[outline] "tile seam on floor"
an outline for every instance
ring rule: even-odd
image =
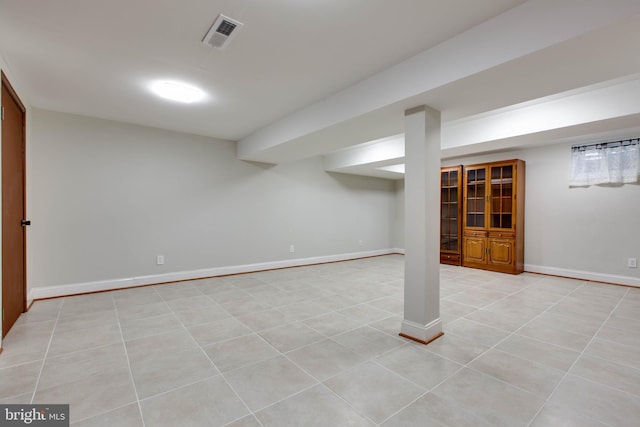
[[[253,412],[246,402],[241,397],[236,390],[209,356],[202,346],[200,345],[190,332],[184,323],[178,319],[178,321],[181,325],[184,331],[189,337],[193,341],[200,351],[213,367],[218,374],[222,379],[226,385],[232,391],[236,397],[242,404],[245,407],[249,414],[253,414]],[[194,383],[200,382],[214,377],[208,377],[210,378],[202,379]],[[172,312],[175,316],[175,312],[172,307],[169,307]],[[172,390],[166,391],[168,392]]]
[[[45,365],[47,361],[48,354],[52,344],[57,325],[61,316],[62,310],[66,301],[64,298],[61,304],[60,304],[53,328],[52,327],[51,335],[47,347],[43,356],[41,367],[35,384],[34,385],[34,389],[30,401],[33,405],[42,374],[44,370]]]
[[[625,390],[616,387],[608,384],[602,383],[598,381],[584,376],[578,373],[571,373],[571,375],[578,377],[592,383],[598,384],[609,388],[629,395],[639,400],[640,402],[640,393],[635,393]],[[595,355],[584,354],[580,357],[595,359],[615,365],[621,366],[627,368],[640,374],[640,369],[635,367],[626,365],[619,362],[606,359]]]
[[[515,336],[537,342],[541,346],[545,346],[556,347],[562,350],[567,350],[575,353],[579,353],[579,351],[569,348],[561,346],[557,344],[550,343],[536,338],[518,334],[514,333],[510,335],[507,339],[515,335]],[[505,349],[497,348],[496,349],[501,351],[526,360],[530,360],[518,355],[513,353]],[[551,368],[558,369],[553,366],[547,365],[543,363],[532,360],[533,362],[540,363]]]
[[[258,417],[254,414],[285,400],[310,389],[318,385],[322,386],[345,403],[353,410],[361,416],[377,425],[379,425],[355,408],[347,401],[325,384],[329,379],[348,371],[371,360],[372,359],[366,359],[359,362],[354,366],[340,372],[323,381],[321,381],[314,376],[285,354],[281,353],[283,357],[315,381],[315,384],[280,400],[279,401],[253,412],[254,416]],[[339,342],[337,344],[342,346]]]
[[[122,329],[121,321],[118,315],[118,309],[114,298],[114,304],[115,308],[116,316],[124,350],[128,368],[129,374],[129,378],[131,382],[136,400],[139,415],[142,423],[142,427],[145,427],[145,422],[137,386],[136,385],[130,360],[126,343]]]
[[[131,405],[136,404],[139,408],[139,404],[136,400],[136,402],[131,402],[127,403],[106,411],[96,414],[90,416],[79,420],[75,420],[72,425],[72,426],[77,424],[78,423],[89,420],[93,418],[103,416],[112,412],[114,412],[124,408]],[[141,426],[145,427],[144,426],[144,420],[142,420],[142,414],[141,416],[141,420],[143,421],[143,425]]]
[[[625,344],[605,338],[601,337],[598,337],[594,335],[594,338],[600,340],[605,341],[609,343],[626,347],[628,347],[637,351],[640,352],[640,346]],[[620,331],[628,333],[629,332],[620,329],[614,328]]]
[[[257,334],[262,338],[277,351],[284,355],[285,354],[299,349],[311,345],[316,344],[325,340],[329,338],[305,324],[300,321],[290,323],[272,328],[268,330],[261,331]],[[264,337],[260,334],[278,328],[290,326],[297,323],[300,324],[305,327],[306,327],[319,334],[320,338],[316,340],[298,347],[293,348],[289,350],[283,351],[279,349],[273,344],[270,343],[267,338]]]
[[[261,412],[287,400],[306,392],[317,386],[323,386],[328,389],[322,382],[318,382],[302,389],[292,394],[286,396],[274,402],[253,411],[250,410],[250,414],[254,416],[255,418],[259,420],[257,413]]]
[[[513,335],[524,336],[522,337],[531,338],[525,335],[520,334],[519,331],[528,326],[537,319],[546,313],[550,312],[551,309],[559,304],[582,286],[581,285],[568,294],[562,296],[554,303],[545,309],[515,330],[510,332],[510,335],[501,340],[489,349],[488,351],[496,347]],[[572,349],[558,345],[553,343],[549,343],[543,340],[532,338],[537,340],[546,344],[554,345],[563,348],[570,350]],[[569,331],[565,331],[561,329],[559,331],[569,332],[588,337],[588,336]],[[475,323],[483,324],[479,322]],[[468,362],[471,363],[472,361]]]
[[[372,362],[376,363],[377,365],[398,376],[426,391],[403,407],[386,418],[379,423],[381,425],[388,421],[396,415],[403,411],[410,406],[422,398],[430,393],[434,390],[440,385],[445,382],[466,367],[466,366],[456,362],[453,362],[460,366],[456,370],[447,376],[431,388],[426,388],[399,374],[395,372],[389,368],[381,364],[373,358]],[[451,405],[454,406],[459,407],[459,405]]]
[[[628,293],[628,289],[619,300],[606,319],[602,323],[596,332],[592,336],[589,341],[584,347],[578,356],[571,365],[549,395],[545,401],[545,404],[541,407],[530,421],[528,425],[529,426],[533,423],[542,410],[551,400],[560,386],[570,374],[571,371],[582,357],[587,349],[591,344],[601,330],[623,300]],[[576,288],[569,296],[585,285],[584,282],[580,287]],[[606,387],[606,385],[593,381],[590,382]],[[596,420],[605,424],[609,424],[597,418]]]
[[[343,397],[337,393],[330,387],[326,383],[330,379],[340,374],[337,374],[326,380],[321,382],[321,385],[331,393],[355,412],[361,416],[366,420],[370,422],[376,426],[380,426],[383,422],[379,423],[372,419],[368,416],[359,410]],[[355,368],[355,366],[341,372],[342,373],[350,370]],[[366,360],[357,364],[356,367],[366,362]]]
[[[538,409],[533,418],[534,420],[538,413],[544,406],[547,401],[542,397],[532,392],[521,387],[487,373],[478,370],[468,365],[464,365],[457,373],[464,369],[470,370],[476,373],[508,386],[516,389],[521,392],[532,396],[542,401],[542,405]],[[489,424],[493,424],[492,422],[481,415],[474,412],[468,412],[474,416],[484,421]],[[451,406],[459,407],[460,405],[451,402],[447,399],[436,394],[434,395],[446,401]],[[531,424],[529,422],[527,425]]]
[[[448,336],[446,335],[457,337],[462,340],[466,341],[471,344],[475,345],[479,345],[483,347],[487,347],[487,349],[482,351],[480,354],[467,363],[471,363],[470,362],[491,349],[492,348],[483,344],[478,344],[461,335],[459,335],[453,332],[449,332],[444,334],[440,339]],[[448,361],[456,363],[461,365],[466,366],[466,363],[462,363],[451,358],[446,355],[441,354],[429,349],[429,345],[427,344],[425,349],[434,355],[439,356],[443,358]],[[424,344],[419,344],[422,345]]]
[[[464,366],[465,367],[483,375],[489,376],[489,377],[527,393],[537,397],[537,395],[523,388],[486,373],[480,371],[470,366],[473,362],[489,352],[505,341],[510,337],[516,334],[520,330],[536,319],[566,298],[569,294],[561,297],[558,301],[541,312],[538,315],[531,319],[513,332],[508,332],[508,335],[493,345],[467,362]],[[557,388],[557,386],[561,383],[562,378],[551,393],[545,398],[539,397],[544,403],[538,409],[531,420],[528,425],[535,419],[553,393]],[[465,320],[471,321],[485,327],[491,327],[469,319]],[[489,421],[484,418],[476,414],[474,414],[485,421]],[[570,292],[574,293],[579,287]],[[495,328],[493,328],[499,330],[501,329]]]
[[[557,299],[554,303],[546,307],[531,319],[530,319],[514,331],[508,331],[501,328],[495,328],[496,329],[507,334],[505,337],[492,346],[487,346],[487,348],[474,357],[465,364],[461,364],[461,363],[432,351],[429,352],[445,360],[448,360],[462,366],[454,372],[432,388],[427,390],[424,394],[415,399],[403,408],[382,422],[384,422],[401,412],[416,401],[433,390],[453,376],[457,374],[465,367],[481,374],[492,378],[498,381],[508,384],[513,387],[519,388],[519,387],[488,374],[470,367],[468,365],[492,350],[499,350],[523,360],[534,363],[538,363],[535,359],[527,357],[523,357],[501,349],[497,347],[513,336],[520,336],[545,345],[552,346],[580,353],[569,369],[565,370],[564,374],[554,389],[544,401],[545,402],[532,418],[529,424],[533,423],[540,413],[545,407],[546,404],[550,402],[553,395],[558,389],[564,380],[570,375],[571,375],[584,380],[589,383],[601,386],[611,390],[615,390],[629,396],[635,397],[636,395],[607,385],[578,375],[569,373],[576,365],[580,359],[586,355],[587,350],[597,339],[602,340],[604,345],[608,343],[615,343],[626,348],[636,348],[632,345],[628,345],[619,343],[603,338],[596,338],[596,335],[603,329],[606,324],[613,316],[615,311],[624,303],[628,302],[627,296],[632,295],[631,291],[627,289],[622,296],[619,297],[611,296],[617,298],[617,302],[608,313],[605,320],[602,322],[595,333],[591,335],[586,335],[579,333],[576,334],[589,338],[589,342],[583,347],[581,351],[578,351],[552,343],[548,343],[542,340],[522,335],[518,333],[523,328],[527,326],[531,326],[531,323],[547,313],[553,313],[549,311],[562,302],[569,300],[574,303],[579,303],[580,299],[584,297],[588,299],[597,297],[597,293],[587,292],[589,293],[584,292],[587,282],[579,281],[575,281],[578,283],[577,287],[564,295],[558,294]],[[85,351],[86,349],[77,350],[73,352],[55,356],[51,356],[50,351],[55,343],[55,332],[60,331],[58,322],[64,318],[67,318],[64,315],[64,301],[58,308],[55,320],[54,326],[48,339],[47,346],[38,375],[37,381],[32,394],[31,400],[34,400],[40,384],[41,378],[44,379],[43,374],[47,363],[58,357],[63,357],[69,354],[73,354],[77,352]],[[330,313],[339,313],[339,311],[344,309],[347,307],[343,307],[337,310],[333,309],[325,313],[303,319],[296,319],[289,324],[302,324],[316,332],[325,339],[333,340],[337,336],[365,327],[372,329],[387,336],[394,337],[396,336],[383,330],[370,326],[374,323],[397,315],[396,314],[387,310],[373,306],[376,309],[389,313],[389,317],[382,319],[364,322],[364,323],[347,331],[343,331],[339,334],[330,335],[326,335],[312,327],[304,323],[304,321]],[[244,403],[249,415],[237,418],[240,419],[249,416],[254,417],[258,424],[263,424],[255,416],[255,412],[250,410],[244,402],[226,380],[226,379],[223,373],[222,375],[217,367],[205,352],[205,355],[214,368],[217,373],[221,375],[225,382],[236,395],[238,399]],[[355,367],[369,360],[398,376],[398,374],[386,368],[375,360],[380,356],[396,350],[401,347],[395,347],[378,354],[364,359],[356,364]],[[303,369],[286,355],[291,352],[282,352],[276,348],[275,351],[282,355],[291,363],[303,372],[320,384],[325,384]],[[517,291],[507,294],[494,302],[493,304],[503,300],[509,297],[525,291],[535,285],[528,285]],[[390,294],[369,300],[359,302],[349,307],[362,306],[370,305],[370,302],[380,300],[386,297],[393,295],[391,292]],[[124,344],[124,336],[122,326],[122,320],[118,314],[118,306],[114,302],[120,334],[120,338]],[[260,331],[252,331],[247,335],[255,334],[273,348],[273,346],[260,335],[263,332],[283,326],[284,325],[279,325]],[[200,345],[183,322],[179,321],[182,327],[190,337],[203,352],[205,345]],[[493,326],[484,324],[483,322],[476,322],[475,320],[466,318],[469,314],[458,318],[462,319],[482,325],[484,327],[489,327],[494,328]],[[282,399],[282,400],[273,404],[274,405],[305,391],[307,388]],[[468,306],[476,312],[486,309],[486,307],[482,307]],[[321,340],[306,344],[304,346],[298,347],[292,351],[316,344]],[[130,373],[131,381],[133,381],[130,361],[127,357],[127,361]],[[477,288],[482,286],[482,281],[478,280],[477,284],[475,284],[470,288]],[[566,317],[571,317],[567,313],[561,312],[557,312],[556,314]],[[235,339],[235,337],[213,343],[207,345],[217,344],[218,343]],[[346,401],[344,402],[359,414],[361,414]],[[237,320],[244,325],[236,316],[232,315],[229,317]],[[139,411],[141,411],[139,396],[135,399],[138,401]],[[207,297],[218,305],[220,304],[210,296]],[[206,380],[208,378],[199,378],[195,383]],[[377,424],[364,415],[361,416],[375,424]],[[574,333],[576,332],[569,331],[565,329],[559,329],[557,330]],[[203,291],[204,290],[198,288],[199,292],[204,295],[207,296]],[[170,312],[175,315],[176,311],[175,309],[171,308]],[[455,301],[450,301],[453,303],[465,305],[466,304]],[[193,326],[200,326],[210,322],[204,322]],[[589,356],[601,360],[607,360],[596,356]],[[296,303],[291,303],[277,308],[289,306]],[[404,377],[399,376],[413,384],[413,382]],[[109,344],[105,344],[94,348],[100,348]],[[346,316],[347,319],[357,321],[350,317]],[[137,397],[137,390],[134,383],[134,388]],[[523,389],[522,390],[528,393],[533,393],[527,390]],[[167,302],[162,298],[163,303],[167,304]],[[176,388],[185,387],[189,385],[184,385]],[[562,290],[569,287],[562,286]],[[549,328],[554,329],[552,323]],[[461,335],[461,339],[468,340]],[[621,331],[624,329],[612,328]],[[112,294],[112,301],[116,301],[115,300]],[[332,393],[339,398],[335,393],[331,390]],[[176,389],[177,388],[167,391],[166,393]],[[596,420],[597,419],[589,417],[587,418]],[[25,362],[20,364],[21,365],[30,362]],[[399,280],[403,280],[401,279],[395,279],[392,281]],[[237,289],[242,289],[238,285]],[[627,318],[623,316],[619,316],[617,317]],[[629,368],[637,369],[632,366]],[[462,293],[465,291],[461,291],[457,293]],[[33,362],[37,362],[41,359],[39,359]],[[572,309],[569,305],[567,308]],[[214,378],[216,375],[209,378]],[[422,389],[422,386],[417,385]],[[456,335],[452,333],[451,335]],[[154,336],[158,334],[153,334]],[[310,389],[313,385],[309,387]],[[154,317],[158,316],[150,316]]]

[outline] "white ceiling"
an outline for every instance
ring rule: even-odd
[[[474,71],[408,94],[395,102],[376,107],[357,117],[336,117],[334,123],[285,140],[281,148],[264,157],[265,161],[287,160],[319,154],[402,132],[402,110],[425,103],[442,111],[443,122],[454,121],[533,100],[640,73],[640,21],[634,0],[275,0],[55,0],[0,0],[0,52],[24,101],[34,107],[122,121],[243,142],[273,134],[274,125],[305,124],[299,112],[344,103],[350,89],[379,76],[399,74],[401,65],[459,39],[480,26],[490,35],[494,20],[515,33],[530,24],[528,11],[549,12],[535,19],[547,19],[530,38],[559,33],[564,21],[570,29],[574,19],[584,24],[579,30],[544,41],[544,46],[525,49],[523,39],[504,37],[484,51],[472,53],[478,63],[503,51],[523,50],[500,62],[481,64]],[[151,80],[166,78],[176,79],[199,86],[211,95],[204,103],[180,105],[156,98],[147,88]],[[200,42],[219,12],[245,23],[227,50],[215,50]],[[588,129],[593,134],[609,131],[606,127]],[[509,19],[497,20],[506,11]],[[614,9],[603,16],[602,8]],[[366,167],[356,172],[366,174]]]
[[[357,82],[479,23],[517,4],[523,0],[392,0],[108,0],[0,0],[0,49],[11,70],[28,90],[23,96],[36,107],[142,124],[233,140],[239,140],[271,122]],[[174,78],[198,85],[211,94],[210,102],[186,107],[158,100],[145,89],[149,81],[161,78]],[[220,51],[204,45],[201,41],[219,12],[243,22],[244,26],[226,50]]]

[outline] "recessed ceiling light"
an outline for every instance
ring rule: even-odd
[[[163,98],[178,102],[187,103],[191,103],[203,100],[206,96],[206,93],[197,87],[176,81],[163,80],[154,82],[151,86],[151,90],[157,95]]]

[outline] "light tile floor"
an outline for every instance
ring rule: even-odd
[[[640,426],[640,289],[600,284],[525,273],[514,276],[456,267],[441,266],[441,314],[446,335],[426,347],[397,337],[403,310],[403,256],[393,255],[367,259],[154,286],[36,302],[7,335],[0,361],[0,403],[70,403],[73,426],[330,426],[581,426]]]

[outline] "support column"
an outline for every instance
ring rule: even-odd
[[[405,267],[404,290],[404,319],[401,326],[401,336],[426,344],[443,335],[439,311],[440,303],[440,277],[439,254],[440,218],[440,175],[441,153],[441,113],[425,105],[405,111]]]

